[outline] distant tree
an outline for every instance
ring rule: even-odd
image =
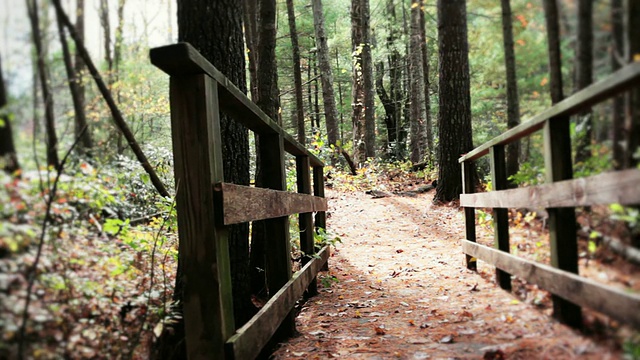
[[[333,86],[333,76],[330,61],[330,56],[327,41],[327,37],[324,24],[324,14],[321,0],[311,0],[313,12],[314,24],[314,32],[315,30],[318,64],[320,74],[326,126],[329,145],[337,146],[337,139],[338,131],[337,127],[338,115],[335,99],[335,94]]]
[[[577,22],[578,20],[577,33],[576,90],[580,90],[590,85],[593,81],[593,0],[578,0],[577,7]],[[590,109],[580,113],[577,117],[578,127],[585,131],[578,138],[576,146],[576,162],[584,162],[591,157],[592,126],[592,111]]]
[[[53,94],[50,87],[49,74],[45,59],[45,53],[43,45],[43,39],[40,28],[40,22],[38,4],[36,0],[26,0],[27,8],[31,29],[32,40],[34,44],[42,97],[45,105],[45,119],[47,164],[57,169],[59,165],[59,160],[57,152],[58,139],[56,134],[55,123]]]
[[[611,20],[612,28],[611,28],[613,43],[610,52],[610,60],[612,71],[615,71],[621,68],[623,63],[625,50],[624,49],[624,10],[622,0],[611,0]],[[614,167],[617,171],[623,169],[625,162],[625,147],[623,146],[624,138],[624,113],[625,95],[619,95],[613,99],[612,113],[612,142]]]
[[[544,9],[547,28],[547,41],[549,57],[549,66],[550,78],[549,82],[551,99],[553,104],[556,104],[564,99],[561,61],[560,42],[560,33],[558,7],[556,0],[543,0]]]
[[[366,158],[375,158],[375,142],[376,138],[375,133],[375,93],[373,76],[372,43],[370,20],[370,0],[351,0],[354,1],[360,1],[361,5],[360,10],[360,14],[362,30],[362,66],[364,86],[364,100],[365,134],[365,151]]]
[[[422,34],[420,18],[422,0],[411,0],[411,23],[410,46],[409,56],[410,96],[410,159],[414,164],[422,161],[425,153],[425,143],[424,134],[426,118],[425,103],[425,89],[422,42],[423,39]]]
[[[258,24],[258,0],[243,0],[244,28],[244,33],[246,45],[248,53],[249,85],[251,99],[255,102],[257,99],[257,52],[258,32],[257,28]]]
[[[510,129],[520,124],[519,99],[516,72],[516,66],[514,46],[511,8],[510,4],[510,0],[501,0],[503,41],[506,73],[507,103],[507,127]],[[519,169],[520,140],[508,144],[506,151],[506,164],[507,176],[515,175]]]
[[[298,142],[304,145],[306,144],[304,110],[301,68],[300,49],[298,41],[298,36],[296,26],[294,3],[294,0],[286,0],[287,12],[288,16],[289,32],[291,40],[292,51],[293,69],[295,94],[296,108],[296,116],[297,136]]]
[[[3,75],[1,62],[0,58],[0,166],[7,173],[12,174],[20,168],[14,143],[10,117],[5,108],[8,103],[8,98]]]
[[[438,0],[437,4],[438,16],[439,74],[439,143],[438,180],[434,200],[441,201],[450,201],[459,197],[462,190],[461,169],[457,158],[473,149],[472,138],[469,64],[468,59],[467,17],[465,0]]]
[[[79,135],[81,138],[76,147],[80,154],[84,154],[91,149],[92,143],[90,133],[84,129],[87,125],[85,114],[84,101],[84,94],[79,93],[81,90],[78,85],[81,80],[79,74],[74,67],[72,61],[68,43],[62,21],[58,12],[56,12],[58,33],[61,45],[63,56],[63,60],[66,70],[69,89],[71,94],[74,111],[75,134],[77,138]]]
[[[351,26],[352,72],[352,108],[353,140],[354,154],[353,159],[359,164],[365,162],[367,158],[366,117],[365,93],[368,91],[365,82],[365,46],[369,51],[370,56],[370,49],[365,43],[365,15],[363,9],[364,4],[362,0],[351,0]]]
[[[178,0],[178,33],[179,41],[189,42],[240,90],[246,92],[246,87],[242,17],[242,3],[231,0],[210,1],[206,0]],[[235,326],[243,325],[256,311],[250,297],[248,224],[232,225],[229,234],[229,246],[233,288]],[[223,114],[221,120],[223,167],[225,181],[243,185],[249,185],[249,149],[248,134],[245,127]],[[183,279],[181,269],[183,265],[179,262],[175,298],[181,300]]]
[[[425,11],[424,2],[421,0],[420,13],[420,21],[421,41],[424,87],[424,105],[425,109],[424,144],[426,161],[431,165],[433,162],[433,127],[431,114],[430,97],[429,62],[429,57],[427,43],[426,30]]]
[[[75,122],[74,131],[76,137],[82,137],[76,147],[81,153],[93,148],[93,141],[90,129],[82,131],[88,124],[86,119],[85,102],[85,89],[83,79],[83,71],[85,66],[81,56],[76,51],[73,71],[73,75],[69,77],[70,85],[70,89],[74,103],[74,118]],[[85,7],[84,0],[78,0],[76,6],[76,31],[79,36],[81,41],[84,41],[85,25],[84,27],[85,11]]]

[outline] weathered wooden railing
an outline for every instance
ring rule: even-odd
[[[463,175],[463,191],[460,202],[465,209],[466,240],[462,240],[463,250],[467,257],[467,268],[474,269],[477,258],[496,266],[497,283],[505,290],[511,290],[511,274],[552,292],[554,316],[562,322],[578,328],[582,323],[581,306],[588,307],[636,327],[640,327],[640,296],[604,285],[578,275],[578,258],[575,207],[614,203],[627,204],[640,204],[640,170],[636,169],[606,173],[585,178],[573,179],[569,117],[602,101],[640,85],[640,63],[634,63],[623,68],[601,81],[586,88],[527,121],[482,145],[460,158]],[[508,208],[546,208],[549,214],[549,231],[551,251],[551,266],[522,259],[509,254]],[[543,185],[507,190],[507,179],[505,162],[505,146],[539,130],[543,130],[545,167],[547,183]],[[494,249],[476,243],[475,208],[493,208],[494,234]],[[494,191],[474,194],[471,162],[490,153],[492,182]]]
[[[264,113],[189,44],[181,43],[174,45],[152,49],[150,54],[152,63],[170,75],[171,119],[176,181],[178,185],[176,200],[179,229],[181,262],[184,273],[184,313],[187,354],[190,359],[254,359],[279,328],[292,328],[294,319],[289,315],[296,301],[307,291],[313,295],[316,291],[315,276],[328,259],[328,248],[322,248],[314,258],[306,257],[301,270],[292,275],[289,239],[288,215],[299,214],[299,221],[301,250],[306,254],[314,253],[312,212],[316,212],[315,227],[325,227],[327,203],[324,198],[323,163],[289,135]],[[234,328],[228,236],[228,225],[264,219],[269,236],[266,257],[267,283],[279,290],[249,322],[238,330]],[[224,112],[260,136],[260,154],[267,177],[265,189],[224,183],[220,128],[220,111]],[[296,157],[298,194],[284,191],[286,184],[284,162],[285,150]],[[310,167],[313,168],[313,197]]]

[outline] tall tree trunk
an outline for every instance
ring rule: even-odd
[[[506,73],[507,103],[507,128],[510,129],[515,127],[520,124],[520,118],[519,101],[516,71],[516,64],[514,46],[512,22],[512,16],[510,0],[501,0],[503,40]],[[516,174],[519,170],[520,140],[507,144],[506,153],[506,169],[508,177]]]
[[[207,0],[179,0],[178,5],[178,23],[179,41],[189,42],[208,60],[242,91],[246,92],[244,45],[242,34],[242,3],[231,0],[221,0],[212,2]],[[229,234],[229,245],[233,286],[234,314],[237,327],[243,324],[256,312],[250,296],[248,224],[232,225]],[[224,181],[249,186],[249,147],[247,129],[222,113],[221,123]],[[176,282],[176,298],[180,299],[182,295],[182,275],[180,262]]]
[[[319,67],[321,75],[322,91],[327,132],[329,145],[337,146],[337,119],[338,117],[333,86],[333,76],[330,64],[329,52],[324,24],[324,17],[321,0],[311,0],[314,19],[314,28],[316,37],[317,53]],[[335,159],[334,155],[331,159]]]
[[[20,168],[18,161],[14,143],[10,116],[6,113],[4,108],[8,104],[7,93],[4,81],[2,67],[0,58],[0,166],[7,174],[12,174]]]
[[[620,95],[613,98],[612,113],[612,124],[611,135],[613,146],[613,153],[614,169],[619,170],[623,169],[625,161],[625,155],[623,143],[624,141],[624,107],[625,99],[624,95]],[[623,16],[624,12],[622,0],[611,0],[611,14],[612,34],[613,44],[611,49],[610,58],[611,67],[614,72],[621,68],[624,57],[624,21]]]
[[[433,130],[431,114],[430,99],[429,61],[429,57],[427,45],[425,13],[424,4],[421,0],[420,13],[420,22],[421,40],[422,58],[423,70],[424,86],[425,122],[424,148],[426,160],[429,164],[433,163],[432,154],[433,156]]]
[[[468,54],[468,50],[466,0],[438,0],[437,4],[438,14],[439,75],[439,160],[438,181],[434,200],[441,201],[450,201],[459,197],[462,190],[461,168],[458,162],[459,156],[473,149],[472,139],[470,85]]]
[[[360,0],[361,4],[362,34],[363,32],[362,45],[362,66],[364,85],[364,109],[365,131],[365,154],[366,158],[375,158],[375,112],[373,70],[371,47],[372,40],[370,22],[370,7],[369,0]]]
[[[544,10],[545,14],[548,38],[549,65],[550,77],[550,91],[552,103],[556,104],[564,99],[563,90],[563,82],[561,68],[560,35],[558,8],[556,0],[543,0]]]
[[[578,0],[578,6],[577,47],[576,90],[580,90],[590,85],[593,81],[593,0]],[[583,133],[579,134],[576,146],[576,163],[581,162],[583,163],[591,157],[592,127],[593,129],[592,113],[591,109],[582,112],[577,116],[578,128],[583,129]]]
[[[625,168],[632,168],[638,165],[639,159],[635,156],[638,150],[640,139],[640,89],[634,88],[627,93],[626,100],[626,121],[625,126],[626,134],[625,138],[627,146],[625,160]],[[640,32],[637,30],[640,29],[640,2],[636,0],[627,0],[627,15],[626,26],[627,38],[627,59],[628,63],[640,61]],[[640,248],[640,241],[634,245]]]
[[[87,125],[84,109],[84,97],[81,98],[80,92],[78,86],[78,73],[74,71],[74,69],[64,28],[59,14],[56,11],[57,19],[57,25],[59,37],[63,54],[63,60],[68,80],[69,89],[71,94],[75,115],[74,114],[75,124],[75,133],[76,137],[80,136],[81,138],[76,147],[80,154],[84,154],[91,149],[91,139],[88,131],[84,129]]]
[[[420,17],[421,0],[412,0],[411,11],[411,30],[409,59],[410,65],[409,69],[410,73],[410,95],[411,99],[410,116],[410,159],[414,164],[422,161],[424,156],[424,133],[426,117],[425,106],[425,89],[423,59],[422,42],[422,35]]]
[[[257,100],[257,82],[258,84],[257,75],[257,50],[256,50],[258,39],[258,34],[257,30],[258,22],[258,4],[257,0],[243,0],[244,18],[244,30],[246,45],[248,52],[249,81],[251,98],[255,103]]]
[[[352,114],[353,136],[353,145],[354,151],[353,160],[358,164],[366,162],[365,111],[364,97],[365,89],[363,65],[363,37],[362,12],[361,8],[362,4],[360,0],[351,0],[351,32],[352,54]]]
[[[85,90],[83,78],[84,63],[80,55],[76,51],[73,73],[69,78],[70,83],[70,88],[74,102],[74,118],[75,122],[74,131],[76,137],[82,137],[77,146],[79,152],[84,153],[90,151],[93,147],[93,141],[91,131],[87,130],[82,132],[83,129],[88,126],[86,118],[85,103]],[[84,36],[85,31],[84,20],[85,7],[84,0],[77,0],[76,13],[76,31],[83,42]]]
[[[289,31],[291,39],[293,67],[294,81],[296,108],[296,114],[297,136],[298,141],[305,146],[306,143],[303,96],[301,68],[300,51],[298,41],[298,36],[296,28],[295,11],[293,0],[286,0],[287,11],[288,17]]]
[[[108,68],[109,72],[109,79],[111,79],[113,67],[113,62],[111,42],[111,26],[109,12],[109,0],[100,0],[99,15],[100,20],[103,31],[103,40],[104,58],[107,63]],[[108,81],[110,89],[113,82],[112,79]]]
[[[384,120],[387,132],[387,156],[391,155],[395,152],[392,151],[397,144],[396,122],[395,113],[396,115],[395,105],[396,105],[387,92],[384,87],[383,79],[385,70],[384,69],[384,63],[381,61],[376,64],[376,90],[385,111]]]
[[[42,96],[45,107],[45,119],[47,164],[57,169],[59,165],[59,160],[57,152],[58,141],[55,129],[54,106],[52,92],[50,86],[48,69],[46,65],[42,37],[40,29],[40,25],[38,5],[36,0],[28,0],[26,1],[32,34],[32,40],[35,46],[37,63]]]

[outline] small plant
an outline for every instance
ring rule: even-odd
[[[335,276],[331,275],[319,275],[320,283],[323,288],[330,288],[334,283],[338,283],[339,281]]]
[[[327,245],[334,246],[338,243],[342,243],[341,237],[336,236],[332,236],[326,232],[325,228],[318,228],[314,235],[314,242],[316,249],[320,249]]]

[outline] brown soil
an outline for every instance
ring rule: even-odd
[[[550,315],[548,296],[531,285],[523,285],[525,294],[518,296],[499,289],[495,284],[493,268],[479,261],[479,273],[467,270],[458,240],[463,238],[462,211],[455,205],[432,206],[433,191],[413,197],[390,196],[374,199],[364,193],[327,191],[330,204],[329,230],[343,240],[337,245],[329,261],[330,272],[320,275],[319,282],[329,287],[321,288],[320,294],[304,304],[297,319],[299,335],[280,347],[272,357],[276,359],[324,359],[331,358],[354,359],[435,359],[442,358],[465,359],[584,359],[616,359],[622,357],[619,344],[612,340],[598,340],[594,336],[588,337],[557,322]]]

